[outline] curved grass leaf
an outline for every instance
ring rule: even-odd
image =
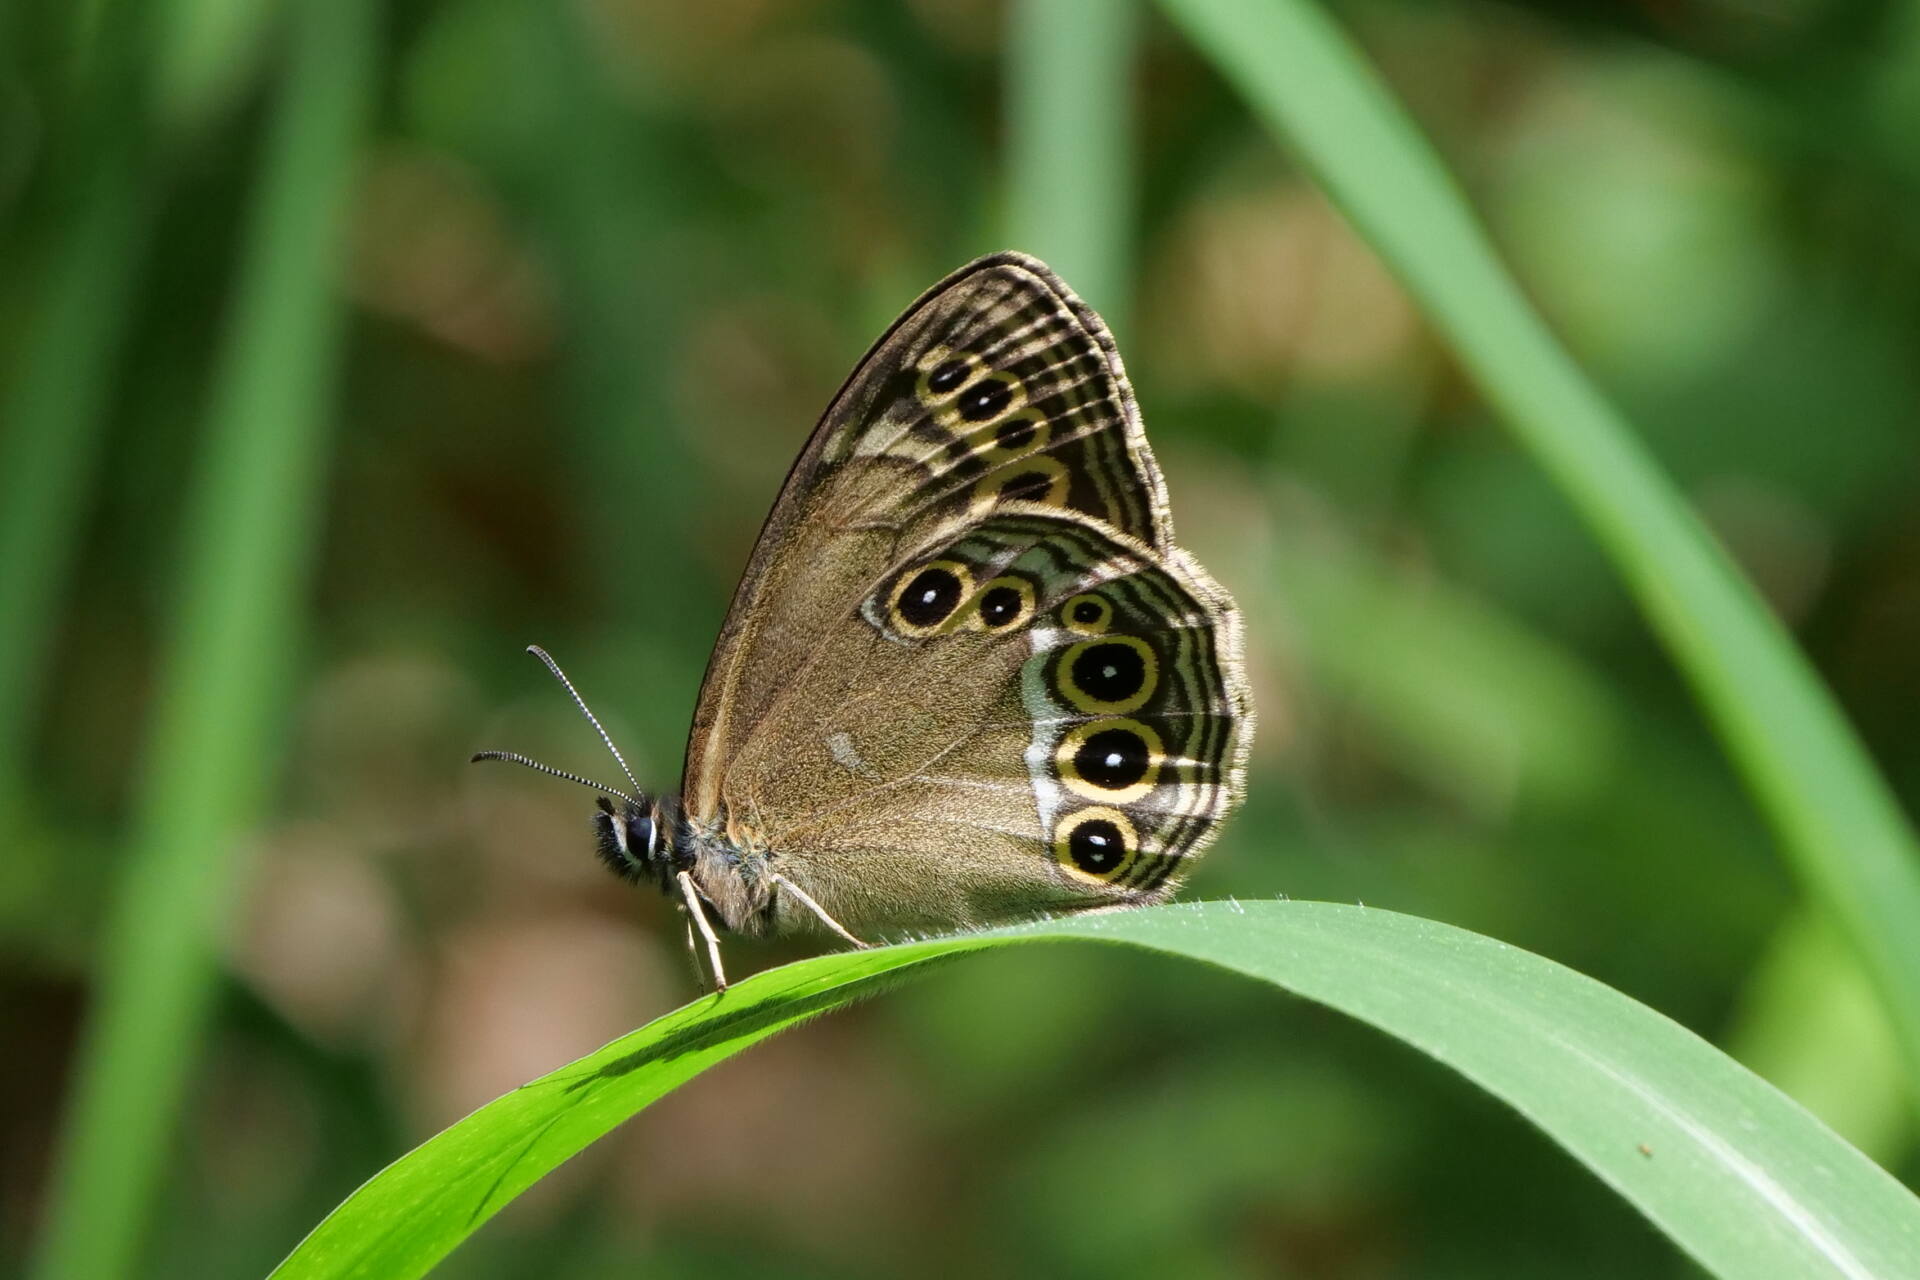
[[[1033,942],[1095,940],[1166,952],[1258,978],[1366,1021],[1450,1066],[1529,1118],[1711,1271],[1727,1277],[1868,1277],[1908,1276],[1920,1249],[1920,1200],[1783,1095],[1688,1031],[1612,989],[1538,956],[1446,925],[1383,911],[1321,903],[1216,901],[1086,917],[813,958],[758,974],[721,995],[696,1001],[479,1109],[379,1173],[331,1214],[274,1273],[277,1280],[418,1277],[538,1178],[671,1089],[762,1038],[966,952]]]
[[[1809,894],[1833,913],[1873,979],[1906,1051],[1910,1088],[1920,1088],[1920,849],[1897,802],[1837,706],[1783,628],[1618,415],[1534,313],[1442,164],[1363,58],[1313,0],[1161,0],[1161,6],[1279,138],[1295,146],[1322,186],[1396,274],[1520,441],[1578,509],[1690,682]]]

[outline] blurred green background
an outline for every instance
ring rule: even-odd
[[[1261,718],[1248,805],[1193,880],[1190,894],[1355,899],[1460,924],[1550,956],[1624,990],[1730,1049],[1911,1181],[1920,1173],[1894,1051],[1853,970],[1809,915],[1692,701],[1588,534],[1497,424],[1384,270],[1195,51],[1152,10],[1116,0],[300,0],[0,4],[0,1232],[0,1270],[24,1271],[45,1216],[95,974],[130,957],[173,957],[121,998],[161,1030],[103,1115],[160,1099],[158,1200],[136,1275],[257,1276],[373,1170],[474,1106],[694,995],[671,905],[613,882],[591,858],[585,794],[527,773],[463,764],[481,746],[610,776],[593,736],[521,647],[539,641],[565,664],[649,785],[672,785],[705,656],[764,510],[822,406],[869,341],[925,286],[975,254],[1013,246],[1046,256],[1113,324],[1169,482],[1180,537],[1242,601]],[[1039,948],[991,958],[775,1041],[665,1100],[517,1203],[444,1265],[445,1276],[1041,1274],[1370,1277],[1690,1275],[1667,1242],[1513,1114],[1395,1043],[1267,991],[1122,951]],[[1903,798],[1920,791],[1920,378],[1920,7],[1830,0],[1467,3],[1372,0],[1331,6],[1440,149],[1531,294],[1807,648]],[[742,971],[797,952],[734,943]]]

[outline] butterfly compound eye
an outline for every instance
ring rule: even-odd
[[[604,796],[597,801],[599,811],[594,818],[597,853],[600,859],[616,876],[631,882],[642,880],[657,856],[658,832],[650,809],[625,801],[618,809]]]

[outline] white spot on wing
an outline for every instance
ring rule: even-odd
[[[846,731],[837,731],[826,736],[824,741],[833,759],[846,769],[857,773],[865,769],[865,763],[855,749],[851,736]]]

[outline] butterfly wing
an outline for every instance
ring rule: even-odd
[[[722,770],[718,794],[732,822],[768,851],[772,866],[855,931],[919,923],[961,927],[1039,912],[1134,904],[1167,897],[1239,797],[1252,720],[1241,666],[1239,620],[1229,596],[1181,551],[1161,552],[1090,517],[1038,504],[1012,503],[983,519],[936,536],[865,583],[824,644],[784,673],[781,691]],[[808,914],[786,902],[780,924],[803,924]]]
[[[1008,252],[977,260],[931,288],[875,344],[839,391],[797,460],[762,530],[709,663],[690,736],[683,790],[690,815],[715,815],[719,766],[761,719],[795,663],[816,650],[866,585],[942,522],[978,518],[1011,501],[1088,514],[1155,551],[1172,546],[1163,479],[1150,453],[1120,358],[1102,321],[1038,260]]]

